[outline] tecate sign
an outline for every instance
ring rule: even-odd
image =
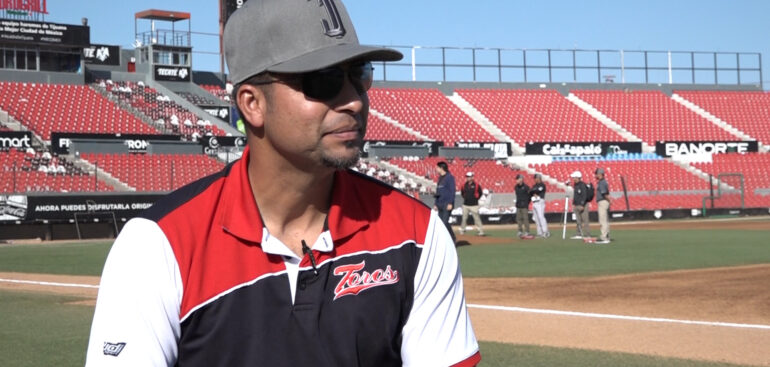
[[[162,81],[190,81],[190,72],[188,68],[184,67],[170,67],[156,66],[155,71],[155,79]]]

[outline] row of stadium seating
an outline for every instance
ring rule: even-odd
[[[136,154],[115,154],[90,153],[81,155],[81,159],[94,163],[98,163],[99,167],[129,186],[139,191],[149,191],[153,192],[174,190],[202,177],[215,173],[223,168],[224,164],[205,155],[195,154],[156,154],[152,155]]]
[[[158,132],[88,87],[0,82],[0,107],[46,140],[53,131],[144,133],[153,134]],[[622,137],[556,92],[543,90],[457,90],[458,94],[516,141],[575,141],[622,140]],[[626,180],[631,209],[700,207],[704,191],[709,188],[706,180],[667,160],[647,154],[625,156],[618,156],[605,159],[559,159],[548,165],[532,165],[528,167],[561,181],[575,170],[581,170],[589,179],[597,165],[605,168],[615,191],[619,191],[620,175]],[[494,137],[437,90],[374,88],[371,93],[372,109],[379,113],[370,114],[367,138],[374,140],[422,140],[405,130],[411,129],[433,140],[441,140],[448,144],[463,141],[495,141]],[[592,104],[608,116],[649,143],[659,140],[733,140],[738,138],[658,92],[575,91],[578,97]],[[181,159],[166,156],[115,155],[111,156],[84,156],[129,186],[141,191],[166,191],[220,169],[222,164],[202,155]],[[221,131],[217,127],[197,121],[196,117],[153,89],[137,83],[104,81],[101,86],[154,119],[162,120],[165,128],[188,137]],[[753,128],[767,126],[768,94],[760,92],[676,92],[753,137],[761,137],[764,130]],[[714,156],[714,162],[693,165],[705,173],[742,172],[746,179],[746,205],[769,206],[770,176],[770,154],[728,154]],[[17,172],[36,172],[45,176],[38,185],[18,174],[13,183],[31,190],[66,191],[93,191],[93,175],[81,185],[60,183],[72,177],[81,177],[85,174],[70,166],[42,163],[35,166],[27,155],[26,165],[10,158],[11,152],[0,152],[5,155],[2,166],[6,173],[12,165],[18,167]],[[474,171],[482,186],[498,193],[512,192],[517,172],[524,174],[531,185],[531,175],[491,160],[457,160],[449,161],[460,188],[466,171]],[[388,162],[435,182],[435,164],[440,158],[430,158],[421,161],[393,159]],[[405,178],[379,169],[373,175],[414,193],[430,194],[427,189]],[[94,120],[93,116],[105,116],[104,120],[116,119],[115,125],[97,124],[87,127],[65,121]],[[157,168],[157,177],[143,178],[142,170],[149,166]],[[223,89],[213,86],[208,90],[223,97],[228,95]],[[113,190],[99,180],[97,190]],[[682,120],[687,129],[678,129],[674,121]],[[549,201],[549,208],[557,210],[560,203]],[[549,192],[556,193],[564,191],[549,185]],[[9,190],[6,178],[2,189]],[[378,118],[384,114],[389,121]],[[38,106],[56,106],[43,109]]]
[[[192,138],[208,135],[214,135],[221,136],[225,135],[224,131],[209,122],[202,121],[194,114],[163,95],[153,88],[140,83],[120,81],[108,81],[99,81],[99,86],[104,88],[122,101],[126,102],[172,133],[184,136],[188,140],[195,140]]]
[[[623,137],[594,118],[554,90],[457,89],[456,93],[489,119],[507,135],[520,144],[528,142],[571,142],[626,141]],[[659,91],[603,91],[575,90],[574,94],[647,143],[653,145],[657,141],[732,141],[740,139],[690,110]],[[371,108],[435,141],[444,141],[447,145],[461,141],[493,141],[497,140],[436,89],[373,88],[369,93]],[[770,145],[770,130],[766,127],[770,118],[770,93],[753,91],[674,91],[679,95],[750,136]],[[392,136],[376,131],[367,136],[373,140],[415,140],[411,134]],[[228,93],[217,85],[202,85],[211,93],[229,101]],[[370,115],[370,120],[377,118]]]
[[[553,90],[494,90],[462,89],[455,92],[521,146],[528,142],[573,142],[626,141],[623,137]],[[741,139],[658,91],[574,91],[575,95],[590,104],[618,124],[648,144],[653,145],[658,141],[735,141]],[[463,141],[497,141],[493,136],[436,89],[405,89],[375,88],[370,91],[371,108],[407,127],[414,129],[432,140],[443,141],[448,145]],[[766,143],[770,143],[770,129],[765,128],[770,115],[770,98],[766,92],[676,92],[687,98],[692,98],[695,102],[714,107],[711,113],[749,135]],[[371,139],[381,139],[378,133]]]
[[[0,151],[0,193],[23,192],[77,192],[114,191],[112,187],[77,168],[73,167],[72,163],[68,161],[62,161],[55,157],[44,159],[38,151],[25,152],[11,149]]]
[[[44,140],[50,140],[51,132],[114,133],[158,134],[159,131],[145,124],[135,116],[119,107],[85,85],[69,85],[4,82],[0,81],[0,107]]]

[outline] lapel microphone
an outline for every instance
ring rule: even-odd
[[[307,245],[304,239],[301,241],[303,254],[308,254],[310,259],[313,270],[315,275],[318,275],[318,271],[317,267],[316,260],[312,251]]]

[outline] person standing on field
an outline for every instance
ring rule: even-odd
[[[574,189],[573,202],[573,210],[576,217],[577,233],[576,235],[571,237],[573,239],[581,239],[590,237],[589,223],[588,192],[588,187],[582,180],[582,174],[580,171],[576,171],[571,174],[571,178],[573,182]]]
[[[463,210],[460,230],[460,234],[464,234],[467,224],[467,219],[469,212],[474,219],[474,223],[478,230],[478,236],[484,236],[483,227],[479,213],[479,200],[482,195],[482,187],[475,181],[473,172],[466,172],[466,181],[461,191],[461,194],[463,198],[463,204],[462,208]]]
[[[530,236],[528,209],[530,201],[530,187],[524,183],[524,176],[521,174],[517,174],[516,179],[517,183],[515,187],[516,201],[516,220],[518,227],[518,237],[526,237]]]
[[[438,213],[440,219],[447,229],[453,241],[456,242],[456,238],[449,221],[451,213],[454,208],[456,185],[455,179],[449,170],[448,164],[443,161],[437,163],[437,170],[439,174],[436,191],[434,208]]]
[[[601,234],[597,243],[610,243],[609,233],[610,229],[609,222],[610,194],[609,187],[605,177],[605,171],[601,168],[597,168],[595,172],[595,177],[598,181],[596,189],[596,201]]]
[[[545,207],[546,187],[542,180],[541,174],[535,174],[534,177],[535,183],[530,191],[531,199],[533,206],[533,218],[535,222],[538,236],[545,238],[551,237],[548,229],[548,225],[545,216]]]

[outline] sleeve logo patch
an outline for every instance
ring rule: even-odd
[[[121,342],[123,343],[111,343],[105,342],[104,344],[103,351],[104,355],[108,355],[117,357],[122,351],[127,343]]]
[[[349,295],[356,295],[363,291],[374,287],[393,284],[396,284],[400,279],[398,271],[392,269],[390,265],[384,269],[376,269],[370,273],[366,271],[360,272],[365,266],[365,260],[357,264],[341,265],[334,269],[334,276],[342,276],[342,278],[335,288],[335,295],[334,300]]]

